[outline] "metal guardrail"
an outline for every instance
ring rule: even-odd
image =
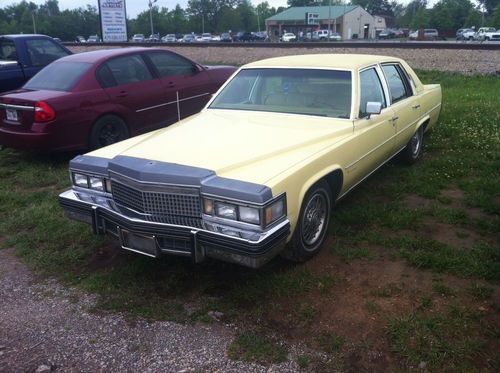
[[[290,42],[286,43],[282,42],[234,42],[230,43],[216,42],[202,43],[204,42],[190,43],[130,43],[126,42],[120,43],[86,43],[64,42],[64,46],[116,46],[155,47],[159,46],[192,47],[198,47],[202,48],[213,47],[225,47],[230,48],[234,47],[257,48],[302,48],[306,49],[325,48],[329,49],[336,48],[375,48],[420,49],[442,49],[465,50],[500,50],[500,42],[468,42],[456,41],[458,42],[438,41],[421,42],[417,41],[394,41],[396,42],[379,41],[361,42],[342,41],[338,42]]]

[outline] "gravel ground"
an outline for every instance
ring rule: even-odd
[[[238,331],[234,325],[213,324],[209,325],[186,325],[169,322],[147,322],[141,319],[131,325],[121,314],[102,315],[91,312],[95,298],[76,289],[63,287],[54,280],[42,280],[29,271],[14,255],[12,249],[0,251],[0,372],[47,372],[51,371],[64,372],[129,371],[158,372],[293,372],[298,370],[295,360],[302,351],[300,347],[291,346],[288,362],[268,367],[229,360],[225,356],[226,348]]]
[[[339,47],[333,48],[263,48],[241,47],[224,47],[210,46],[208,47],[164,47],[191,58],[196,61],[239,65],[266,58],[288,55],[305,54],[340,53],[349,53],[369,54],[393,56],[403,58],[414,68],[419,69],[458,72],[466,74],[493,74],[500,75],[500,50],[422,49],[403,49],[395,47],[391,48],[343,48]],[[97,49],[103,49],[111,47],[81,46],[70,46],[71,51],[80,52]]]

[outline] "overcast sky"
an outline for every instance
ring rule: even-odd
[[[149,1],[147,0],[127,0],[126,3],[127,14],[128,18],[135,18],[137,14],[147,9]],[[97,7],[98,0],[59,0],[59,6],[61,10],[70,9],[81,7],[85,4],[90,4]],[[156,4],[160,7],[166,7],[170,9],[176,8],[175,7],[178,2],[184,9],[186,7],[188,0],[157,0]],[[287,6],[287,0],[267,0],[271,7]],[[5,7],[5,6],[20,2],[20,0],[0,0],[0,7]],[[44,4],[46,0],[27,0],[39,4]],[[255,6],[265,0],[250,0]],[[402,3],[407,3],[411,0],[398,0]],[[438,0],[430,0],[429,3],[432,4]]]

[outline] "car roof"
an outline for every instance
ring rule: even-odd
[[[118,56],[147,51],[166,51],[165,49],[157,48],[131,47],[126,48],[106,49],[79,53],[64,57],[58,60],[59,61],[88,62],[86,63],[98,63],[108,59],[108,58]]]
[[[294,67],[298,68],[302,67],[350,69],[358,69],[370,65],[385,62],[400,62],[401,60],[395,57],[371,55],[353,54],[311,54],[307,55],[300,55],[280,57],[266,59],[250,63],[242,67],[244,68],[267,67]]]
[[[14,38],[19,39],[26,39],[36,37],[52,38],[51,37],[46,35],[40,34],[3,34],[5,35],[0,35],[0,37]]]

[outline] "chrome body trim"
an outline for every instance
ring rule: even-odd
[[[35,107],[34,106],[30,106],[18,105],[10,104],[0,103],[0,108],[6,109],[10,109],[22,111],[34,111],[35,109]]]
[[[173,104],[176,104],[177,102],[181,102],[200,97],[206,96],[212,94],[208,92],[209,93],[205,93],[189,97],[178,100],[172,101],[165,103],[160,104],[149,107],[143,108],[136,110],[136,114],[137,113],[158,108],[161,107]]]
[[[147,216],[119,205],[109,197],[88,192],[84,193],[71,189],[59,194],[59,201],[68,217],[72,219],[90,224],[96,234],[111,234],[119,239],[120,229],[125,229],[134,234],[154,237],[159,254],[171,254],[191,257],[197,263],[203,261],[206,257],[210,257],[243,265],[254,268],[258,268],[274,257],[283,249],[290,230],[290,222],[287,218],[263,230],[250,229],[241,225],[236,227],[200,217],[198,226],[167,223],[147,220]],[[174,245],[161,247],[162,240],[167,241],[182,241],[183,247],[179,249]],[[126,248],[132,251],[147,255],[138,248]]]

